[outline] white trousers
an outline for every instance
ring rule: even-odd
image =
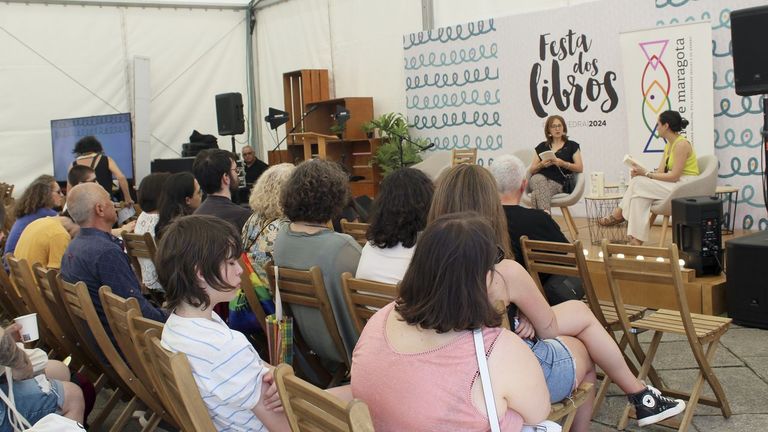
[[[622,210],[623,217],[628,221],[627,234],[643,242],[648,240],[650,229],[649,223],[651,208],[656,202],[664,200],[666,198],[683,183],[696,176],[681,176],[677,182],[668,182],[650,179],[644,176],[636,176],[630,180],[628,187],[619,206]]]

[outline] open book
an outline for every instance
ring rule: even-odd
[[[556,158],[555,154],[552,150],[548,150],[540,153],[538,155],[542,161],[553,160]]]
[[[645,172],[649,171],[644,165],[635,159],[630,155],[626,154],[623,159],[624,164],[631,168],[632,168],[638,171]]]

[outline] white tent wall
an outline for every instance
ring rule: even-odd
[[[217,129],[214,95],[227,92],[241,92],[246,99],[246,10],[41,4],[2,3],[0,9],[0,99],[7,102],[0,107],[0,144],[4,154],[0,180],[15,184],[17,197],[37,175],[53,173],[50,120],[132,111],[132,66],[134,56],[149,57],[151,72],[151,158],[177,157],[193,129],[216,135]],[[221,148],[229,148],[229,137],[218,137]]]

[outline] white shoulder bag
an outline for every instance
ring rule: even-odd
[[[495,404],[495,398],[492,389],[487,361],[486,357],[482,330],[476,328],[473,333],[475,349],[486,406],[486,410],[492,432],[500,432],[500,426]],[[524,425],[521,432],[562,432],[561,425],[551,421],[545,421],[537,425]]]

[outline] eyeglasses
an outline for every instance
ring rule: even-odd
[[[83,183],[97,183],[97,178],[95,177],[93,178],[88,180],[84,180]]]
[[[562,129],[563,127],[563,125],[561,124],[554,124],[550,126],[550,129]]]
[[[243,156],[252,155],[255,153],[253,152],[242,152],[242,154]]]

